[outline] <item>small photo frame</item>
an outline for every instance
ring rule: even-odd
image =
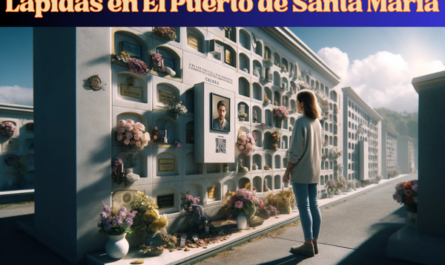
[[[211,101],[211,105],[210,103],[211,108],[210,112],[211,122],[210,124],[211,128],[209,129],[219,131],[230,132],[231,121],[230,118],[231,114],[230,113],[231,105],[230,98],[225,97],[214,93],[210,93]]]

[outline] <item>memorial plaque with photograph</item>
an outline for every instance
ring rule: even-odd
[[[163,195],[158,195],[157,198],[157,204],[159,209],[163,209],[172,208],[174,207],[174,194],[165,194]]]
[[[230,103],[230,99],[210,92],[211,102],[211,116],[210,114],[211,120],[211,128],[209,129],[229,132],[230,130]]]

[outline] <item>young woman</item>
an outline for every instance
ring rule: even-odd
[[[318,253],[318,248],[317,241],[319,234],[321,223],[321,215],[317,201],[317,187],[319,179],[321,167],[322,145],[322,129],[319,121],[320,113],[314,93],[307,90],[298,92],[296,106],[298,111],[302,112],[302,117],[298,118],[295,123],[292,135],[292,142],[289,149],[288,165],[284,177],[284,181],[288,183],[291,181],[296,199],[298,208],[300,215],[300,219],[305,239],[305,243],[301,246],[291,248],[291,252],[295,254],[303,254],[311,257]]]

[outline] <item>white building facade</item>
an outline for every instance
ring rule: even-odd
[[[382,157],[381,152],[381,123],[382,119],[380,115],[376,112],[365,102],[360,97],[351,87],[342,88],[343,94],[343,136],[344,134],[343,149],[344,177],[349,180],[354,179],[365,180],[381,174]]]
[[[387,178],[391,176],[395,176],[396,172],[399,168],[398,169],[397,148],[397,138],[399,135],[397,131],[393,127],[388,125],[386,122],[382,122],[382,162],[382,174],[383,178]]]
[[[415,154],[414,145],[415,141],[410,137],[405,135],[399,135],[397,139],[398,160],[398,164],[400,169],[401,174],[408,174],[417,172],[416,168],[415,167]]]

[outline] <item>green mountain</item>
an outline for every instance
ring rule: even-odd
[[[391,126],[401,135],[407,135],[413,138],[418,138],[418,112],[411,113],[403,112],[404,113],[399,113],[395,111],[385,108],[376,108],[375,111]]]

